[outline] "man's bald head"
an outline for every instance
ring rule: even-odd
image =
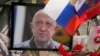
[[[46,12],[42,9],[40,10],[39,10],[35,13],[33,18],[32,21],[32,22],[36,21],[34,20],[38,18],[36,17],[42,17],[40,16],[47,17],[44,19],[48,18],[54,22],[56,25],[56,23]]]

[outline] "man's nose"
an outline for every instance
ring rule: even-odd
[[[43,25],[40,27],[40,31],[45,32],[46,31],[46,27],[47,26]]]

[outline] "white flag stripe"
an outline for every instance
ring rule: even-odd
[[[52,19],[56,20],[57,18],[63,10],[65,7],[69,2],[69,0],[50,0],[45,7],[44,10]]]
[[[79,11],[79,10],[85,2],[87,0],[77,0],[77,1],[74,6],[77,12]]]
[[[25,13],[26,7],[24,6],[17,6],[17,10],[16,14],[17,12],[16,16],[16,20],[14,32],[14,45],[19,43],[22,42],[23,30],[25,17]]]

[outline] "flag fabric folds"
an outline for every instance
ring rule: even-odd
[[[74,5],[76,11],[78,16],[80,17],[89,6],[89,3],[86,2],[86,0],[77,0],[75,4]]]
[[[85,21],[96,15],[100,12],[100,7],[99,9],[100,5],[98,1],[100,1],[100,0],[50,0],[46,5],[44,8],[44,11],[53,19],[64,29],[67,30],[65,31],[71,35],[73,35],[79,26],[81,24]],[[93,8],[91,11],[92,6],[90,6],[91,4],[94,6],[96,7],[94,8],[93,6]],[[93,4],[92,3],[93,1]]]
[[[100,0],[94,0],[94,4],[90,6],[87,10],[88,19],[89,18],[96,16],[98,14],[100,14]]]
[[[54,19],[59,25],[62,26],[63,29],[66,29],[66,31],[69,30],[69,32],[68,33],[72,35],[73,34],[73,31],[72,31],[73,28],[69,29],[70,28],[69,26],[71,26],[75,21],[72,22],[70,23],[69,22],[71,21],[71,19],[73,20],[72,18],[75,16],[75,9],[74,9],[74,6],[70,3],[70,0],[51,0],[47,3],[47,5],[45,6],[44,10],[51,18]],[[66,27],[69,27],[68,29]],[[75,19],[74,19],[75,20]],[[74,26],[74,25],[73,26]],[[71,31],[70,31],[71,30]]]

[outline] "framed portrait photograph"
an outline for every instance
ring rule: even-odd
[[[17,49],[29,49],[33,50],[31,49],[42,50],[58,50],[58,49],[60,45],[60,44],[64,44],[64,45],[66,48],[67,49],[71,48],[71,42],[72,44],[71,40],[72,38],[61,28],[62,27],[55,22],[57,21],[55,21],[45,12],[43,8],[44,8],[45,5],[35,4],[14,4],[13,7],[13,37],[12,48]]]

